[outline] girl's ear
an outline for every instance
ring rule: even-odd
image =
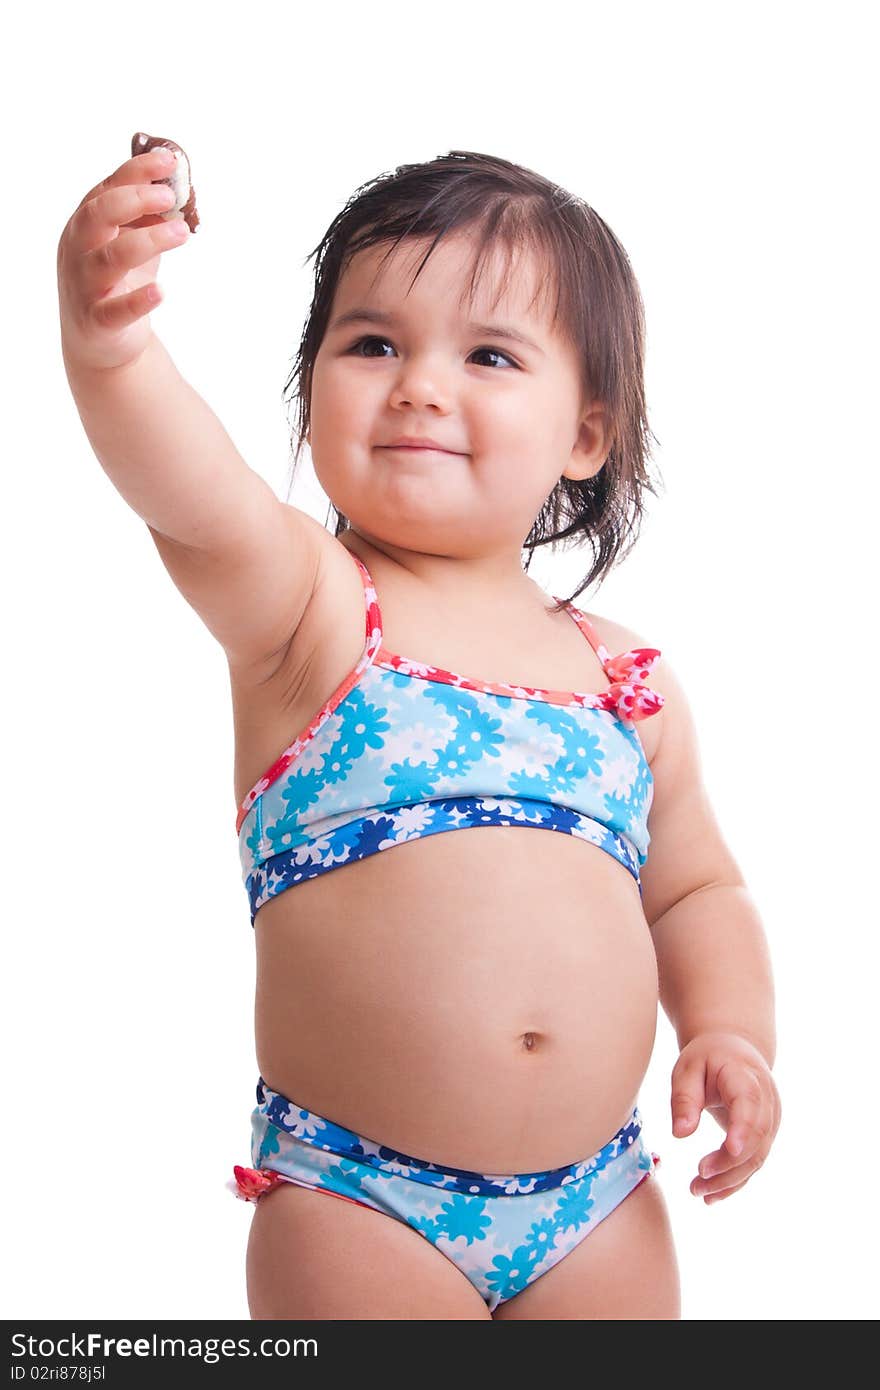
[[[606,407],[600,402],[593,402],[582,417],[569,462],[562,475],[579,481],[596,475],[605,463],[612,445]]]

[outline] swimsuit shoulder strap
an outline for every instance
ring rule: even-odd
[[[349,551],[350,556],[358,567],[363,585],[365,617],[365,653],[371,659],[381,647],[383,640],[382,617],[377,594],[369,570],[360,557]]]
[[[579,627],[594,650],[604,669],[606,669],[611,658],[608,650],[601,641],[593,624],[586,614],[574,605],[553,595],[556,604],[563,604],[566,610]]]

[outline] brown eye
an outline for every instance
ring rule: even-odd
[[[475,350],[475,355],[479,354],[502,358],[508,362],[511,366],[516,367],[517,364],[506,354],[498,350],[486,347]]]
[[[349,352],[356,353],[359,348],[365,344],[370,343],[386,343],[389,341],[373,336],[368,336],[358,340],[350,347]],[[357,355],[361,355],[359,352]]]

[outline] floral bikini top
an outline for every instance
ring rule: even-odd
[[[282,891],[331,870],[425,835],[492,825],[532,827],[570,834],[608,851],[638,879],[649,845],[647,819],[653,795],[653,777],[634,723],[660,710],[665,698],[644,684],[661,651],[642,647],[611,658],[586,615],[568,602],[565,607],[597,654],[611,684],[599,693],[563,692],[484,682],[411,660],[384,648],[379,602],[367,566],[355,555],[363,583],[366,614],[365,647],[356,665],[315,716],[252,787],[238,808],[236,827],[252,926],[259,907]]]

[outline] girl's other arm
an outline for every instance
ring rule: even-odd
[[[776,1053],[773,981],[769,951],[758,911],[716,821],[703,784],[694,725],[682,687],[665,661],[652,671],[652,682],[665,697],[658,747],[652,763],[655,793],[649,818],[651,841],[642,874],[643,906],[655,947],[662,1005],[676,1032],[680,1051],[671,1079],[671,1108],[674,1137],[685,1138],[695,1132],[704,1108],[726,1133],[722,1144],[702,1158],[690,1192],[710,1204],[739,1192],[764,1163],[781,1124],[781,1102],[772,1071]]]
[[[651,839],[647,862],[641,869],[642,903],[657,955],[661,1003],[675,1030],[681,1049],[699,1033],[735,1033],[749,1040],[772,1067],[775,1057],[774,989],[769,951],[760,916],[736,861],[724,839],[704,786],[694,723],[683,688],[667,662],[661,659],[652,674],[652,683],[666,698],[660,717],[663,723],[653,766],[654,796],[648,822]]]

